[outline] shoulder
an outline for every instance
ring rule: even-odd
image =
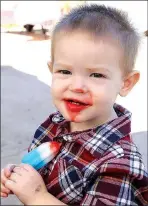
[[[57,125],[53,120],[58,113],[57,111],[56,113],[54,113],[50,114],[48,118],[43,122],[40,124],[35,133],[35,137],[39,136],[36,134],[40,131],[42,133],[46,130],[50,129],[54,126],[58,126]]]
[[[103,169],[103,172],[112,172],[129,175],[135,178],[141,179],[145,177],[148,178],[148,175],[145,168],[142,158],[142,156],[138,150],[137,146],[134,144],[132,140],[130,135],[127,136],[122,138],[119,141],[114,144],[105,152],[104,157],[107,157],[105,163],[105,164],[102,165]]]
[[[47,119],[40,124],[36,130],[34,134],[33,140],[32,141],[29,147],[28,151],[30,151],[35,148],[39,146],[41,144],[48,141],[51,141],[55,135],[57,131],[58,125],[59,124],[56,124],[53,120],[59,113],[60,112],[57,112],[50,114]]]

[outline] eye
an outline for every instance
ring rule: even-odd
[[[93,77],[98,78],[105,78],[105,75],[98,73],[93,73],[89,76]]]
[[[63,74],[67,75],[71,74],[71,72],[67,70],[60,70],[57,72]]]

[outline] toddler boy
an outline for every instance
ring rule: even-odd
[[[141,156],[131,138],[131,113],[126,109],[115,103],[117,95],[126,96],[138,81],[140,75],[138,71],[133,70],[140,41],[140,37],[138,33],[130,23],[125,13],[116,9],[99,5],[90,5],[77,8],[73,10],[58,23],[53,31],[51,52],[52,56],[49,66],[52,76],[52,80],[51,91],[54,103],[58,111],[50,115],[45,122],[41,124],[35,133],[34,138],[29,148],[29,152],[44,142],[56,140],[63,142],[61,149],[56,157],[44,167],[37,172],[31,166],[22,164],[15,167],[12,173],[6,167],[2,172],[2,192],[7,196],[11,191],[26,205],[94,205],[98,206],[109,205],[148,205],[148,175],[145,170]]]

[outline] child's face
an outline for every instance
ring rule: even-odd
[[[120,90],[123,84],[122,77],[122,72],[121,65],[122,55],[120,49],[114,44],[107,40],[105,41],[99,40],[94,40],[88,35],[78,33],[74,33],[70,35],[63,36],[57,40],[54,49],[54,61],[52,69],[52,81],[51,90],[53,98],[53,101],[56,107],[62,114],[67,120],[75,122],[82,122],[87,124],[92,123],[96,124],[103,123],[109,119],[113,109],[113,105]],[[84,103],[84,105],[73,104],[68,101],[72,99]]]

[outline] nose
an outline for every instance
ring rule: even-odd
[[[70,91],[78,93],[86,93],[87,91],[87,87],[85,77],[77,76],[76,76],[71,79],[70,88],[69,86]]]

